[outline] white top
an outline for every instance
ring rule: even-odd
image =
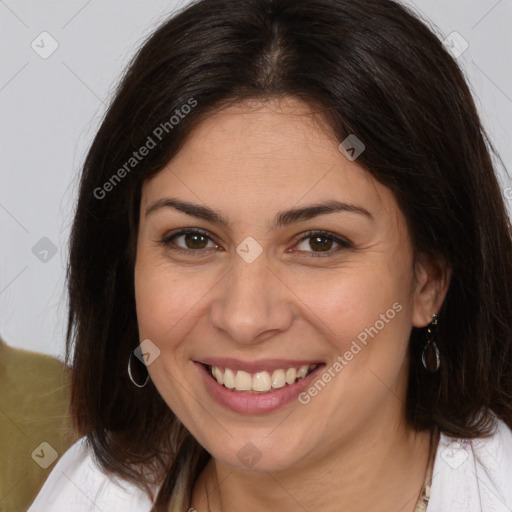
[[[504,422],[498,421],[496,430],[491,438],[465,439],[453,439],[441,433],[434,464],[430,500],[426,512],[512,512],[512,432]],[[109,478],[95,464],[92,453],[85,443],[85,438],[81,438],[62,456],[49,476],[28,512],[150,512],[152,505],[147,495],[136,487],[121,480]]]

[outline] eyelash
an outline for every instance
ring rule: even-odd
[[[163,238],[163,239],[158,242],[163,246],[177,252],[188,255],[201,256],[201,253],[206,249],[186,249],[175,244],[171,248],[170,244],[174,238],[188,234],[194,234],[203,236],[215,243],[206,231],[194,228],[187,228],[171,234]],[[311,252],[311,257],[328,257],[342,249],[352,248],[352,244],[346,240],[335,235],[327,231],[319,230],[304,233],[303,237],[297,242],[298,245],[309,238],[319,237],[326,238],[333,241],[339,245],[338,249],[326,251]],[[305,251],[309,253],[311,251]]]

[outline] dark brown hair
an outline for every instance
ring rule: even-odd
[[[437,374],[426,373],[420,362],[424,330],[413,328],[410,343],[410,376],[406,406],[408,424],[419,430],[437,426],[448,435],[469,438],[488,434],[493,413],[512,427],[512,244],[510,223],[488,148],[494,151],[487,138],[460,68],[430,29],[403,6],[390,0],[202,0],[190,4],[159,27],[144,43],[124,75],[85,160],[70,241],[67,357],[73,368],[72,408],[77,428],[87,438],[104,470],[113,472],[138,485],[161,485],[154,511],[186,509],[194,481],[209,457],[167,406],[151,382],[143,389],[134,388],[127,377],[128,356],[139,344],[134,296],[134,261],[142,184],[172,160],[196,125],[215,110],[248,98],[267,99],[289,96],[304,100],[320,113],[340,141],[354,133],[367,147],[357,161],[380,182],[390,188],[407,220],[415,255],[430,254],[447,261],[452,271],[450,287],[442,307],[437,341],[443,362]],[[132,156],[166,122],[159,141],[143,159],[126,167]],[[183,106],[193,104],[186,115]],[[168,122],[174,114],[180,122]]]

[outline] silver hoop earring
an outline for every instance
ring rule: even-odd
[[[432,318],[433,318],[432,322],[427,327],[427,332],[426,334],[427,340],[424,346],[421,357],[423,366],[426,370],[432,373],[437,372],[440,366],[440,353],[437,345],[435,341],[435,337],[438,325],[438,314],[433,314]]]
[[[136,387],[141,388],[142,388],[146,386],[149,380],[149,374],[146,368],[147,375],[145,380],[143,384],[139,384],[134,380],[131,369],[131,362],[132,352],[130,352],[130,354],[128,362],[128,374],[131,381]]]

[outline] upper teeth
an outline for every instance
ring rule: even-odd
[[[277,389],[294,383],[306,377],[311,369],[315,369],[316,365],[305,365],[297,369],[293,367],[286,369],[276,369],[271,374],[267,371],[263,371],[252,374],[241,370],[236,371],[228,368],[222,369],[216,366],[211,367],[212,376],[216,379],[218,383],[229,389],[233,389],[237,391],[248,391],[267,392],[273,389]]]

